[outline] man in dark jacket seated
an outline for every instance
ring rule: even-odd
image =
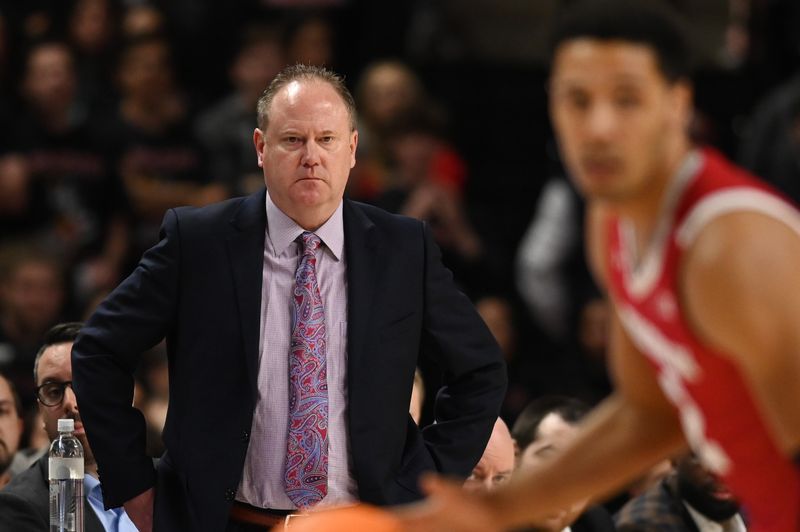
[[[96,463],[84,431],[76,399],[71,387],[72,376],[71,357],[72,344],[82,325],[78,323],[66,323],[54,326],[45,336],[45,340],[36,357],[34,365],[34,375],[38,404],[50,441],[58,437],[57,422],[58,418],[69,418],[75,421],[75,434],[83,446],[84,454],[84,512],[85,532],[136,532],[136,529],[122,508],[104,510]],[[29,532],[40,532],[49,529],[49,502],[48,455],[46,454],[27,470],[15,477],[0,493],[0,531]]]

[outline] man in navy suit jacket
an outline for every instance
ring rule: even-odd
[[[339,77],[321,68],[294,66],[279,74],[259,102],[259,127],[253,135],[268,191],[200,208],[177,208],[165,214],[160,242],[144,254],[138,267],[101,305],[87,323],[73,349],[74,386],[99,467],[106,506],[123,505],[140,530],[234,530],[232,509],[245,503],[260,509],[291,510],[280,503],[283,494],[268,492],[276,463],[283,463],[287,447],[264,443],[282,440],[286,420],[260,415],[274,406],[268,397],[289,377],[271,369],[285,362],[289,351],[275,352],[270,346],[288,344],[289,333],[268,317],[291,306],[290,291],[270,293],[281,272],[275,232],[281,227],[318,233],[325,245],[319,251],[319,282],[326,310],[329,337],[342,333],[340,353],[330,340],[329,369],[339,366],[340,383],[328,374],[332,414],[337,393],[347,402],[343,417],[330,421],[331,446],[328,495],[334,503],[358,500],[381,505],[409,502],[422,497],[416,481],[424,470],[466,477],[481,456],[504,397],[506,378],[501,352],[467,298],[458,291],[425,224],[342,198],[358,141],[353,100]],[[132,407],[132,376],[142,352],[166,337],[169,355],[170,401],[163,439],[167,450],[156,471],[144,453],[145,427],[142,415]],[[432,357],[442,370],[444,385],[436,398],[435,423],[421,431],[407,413],[418,356]],[[343,316],[331,315],[326,290],[326,271],[344,275],[337,289],[345,300]],[[293,242],[286,249],[298,256]]]

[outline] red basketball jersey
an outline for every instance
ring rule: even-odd
[[[755,529],[764,532],[795,532],[800,529],[800,472],[795,464],[781,454],[771,437],[740,372],[730,360],[702,342],[692,329],[679,304],[679,269],[683,255],[706,224],[717,216],[736,211],[757,211],[782,221],[800,234],[800,213],[766,186],[710,150],[696,150],[690,154],[674,178],[665,198],[651,244],[638,262],[634,260],[635,240],[631,226],[622,217],[610,220],[608,264],[610,292],[625,331],[654,367],[662,390],[678,411],[686,438],[705,466],[719,475],[740,499]]]

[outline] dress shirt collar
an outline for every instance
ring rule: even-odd
[[[738,513],[731,518],[723,522],[718,522],[710,520],[686,502],[684,501],[685,506],[689,512],[697,527],[700,532],[746,532],[746,527],[741,517]]]
[[[89,474],[84,474],[84,485],[86,489],[86,496],[96,499],[102,503],[103,500],[101,490],[101,485],[98,479],[93,476]]]
[[[305,230],[276,206],[267,191],[266,197],[267,231],[269,250],[275,257],[290,253],[290,247]],[[314,232],[325,245],[336,261],[341,260],[344,248],[343,213],[343,204],[341,200],[338,207],[327,221]]]

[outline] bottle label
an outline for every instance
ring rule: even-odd
[[[49,460],[49,480],[84,479],[84,460],[82,457],[74,458],[59,458],[51,457]]]

